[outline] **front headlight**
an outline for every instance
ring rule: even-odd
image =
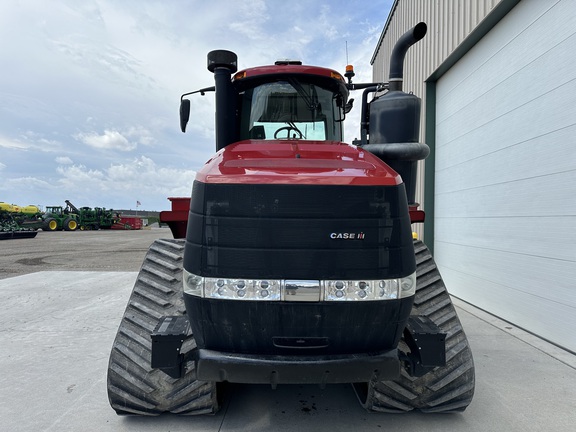
[[[374,300],[380,300],[395,299],[399,298],[398,279],[393,279],[389,280],[377,280],[355,281],[344,280],[334,281],[324,281],[325,291],[325,301],[351,301]]]
[[[416,273],[402,278],[371,280],[330,280],[316,281],[315,285],[320,287],[320,293],[315,296],[300,296],[286,295],[292,293],[294,284],[299,281],[292,280],[287,284],[285,280],[226,278],[215,278],[198,276],[184,270],[183,277],[184,292],[198,297],[218,299],[264,301],[375,301],[399,299],[414,295],[416,288]],[[310,281],[302,281],[309,284]]]
[[[243,300],[267,300],[269,301],[280,300],[280,281],[274,280],[229,279],[219,278],[204,278],[204,297],[209,298],[234,299]]]
[[[204,297],[204,278],[200,276],[190,273],[185,270],[183,272],[183,280],[184,292],[195,296]]]
[[[400,297],[407,297],[415,294],[416,290],[417,281],[416,276],[416,272],[406,277],[399,279],[400,283]]]

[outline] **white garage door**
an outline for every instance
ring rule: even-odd
[[[576,0],[523,0],[437,82],[436,101],[435,255],[450,293],[576,353]]]

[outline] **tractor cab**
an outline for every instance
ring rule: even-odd
[[[299,64],[287,64],[278,62],[273,66],[257,68],[237,73],[232,83],[238,94],[238,120],[240,140],[251,139],[274,140],[290,139],[320,141],[342,141],[342,123],[344,119],[344,103],[348,93],[341,76],[335,72],[330,71],[335,77],[303,73],[303,67]],[[322,68],[313,68],[315,73],[327,71]],[[306,67],[309,73],[311,68]]]
[[[48,215],[53,215],[62,216],[63,214],[63,207],[59,206],[47,206],[46,209],[45,214]]]

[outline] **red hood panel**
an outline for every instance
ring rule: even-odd
[[[197,174],[196,179],[204,183],[291,184],[387,185],[396,185],[402,182],[399,175],[375,156],[359,147],[334,141],[310,141],[282,140],[278,141],[246,140],[228,146],[217,153]]]

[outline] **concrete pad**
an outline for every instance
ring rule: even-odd
[[[164,415],[157,417],[120,417],[109,407],[106,391],[106,377],[108,358],[114,337],[137,274],[133,272],[41,272],[0,280],[0,292],[3,300],[0,315],[0,415],[3,431],[185,431],[339,431],[363,430],[414,431],[521,431],[576,430],[576,357],[513,326],[455,299],[458,312],[470,341],[476,365],[476,394],[471,406],[463,414],[429,415],[414,413],[396,415],[367,413],[359,405],[350,385],[332,385],[323,390],[316,386],[281,386],[276,390],[260,385],[230,385],[223,409],[215,416],[187,417]]]

